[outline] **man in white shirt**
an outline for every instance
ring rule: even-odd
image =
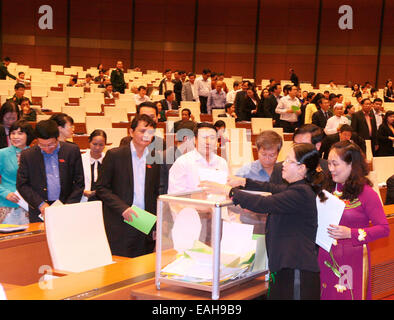
[[[241,88],[240,83],[238,81],[234,81],[233,86],[233,90],[229,91],[227,94],[226,99],[226,103],[230,103],[233,104],[235,99],[236,94]]]
[[[169,179],[168,194],[172,193],[189,192],[197,190],[201,180],[206,180],[209,171],[213,172],[216,176],[222,175],[225,180],[229,171],[227,163],[222,157],[216,155],[217,141],[217,133],[215,128],[212,124],[206,123],[199,123],[194,130],[196,149],[181,156],[174,162],[169,172]]]
[[[383,100],[380,98],[375,98],[373,104],[373,111],[375,116],[377,128],[379,129],[379,126],[382,124],[384,115]]]
[[[151,101],[149,97],[146,95],[147,89],[145,86],[139,86],[138,89],[138,94],[135,94],[134,96],[136,104],[136,106],[137,106],[144,102],[148,102]]]
[[[208,96],[211,90],[211,82],[210,78],[211,72],[209,69],[204,69],[202,73],[202,77],[197,79],[196,78],[196,83],[197,93],[199,97],[200,105],[200,112],[206,114],[207,112],[207,104]]]
[[[334,134],[338,132],[340,127],[344,124],[350,125],[348,124],[350,124],[348,119],[344,116],[343,115],[344,111],[343,108],[343,104],[336,103],[333,108],[334,114],[334,116],[330,117],[327,121],[326,126],[324,130],[327,135]]]
[[[296,96],[298,92],[298,86],[293,85],[288,93],[288,95],[281,98],[275,110],[280,116],[280,125],[286,133],[293,133],[297,125],[298,117],[301,113],[301,104],[299,100]]]

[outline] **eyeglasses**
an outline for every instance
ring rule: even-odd
[[[285,159],[283,162],[284,166],[286,164],[293,164],[293,163],[298,165],[302,164],[300,162],[289,159]]]
[[[57,146],[57,142],[53,143],[52,143],[45,145],[38,143],[37,144],[41,149],[45,149],[52,148]]]

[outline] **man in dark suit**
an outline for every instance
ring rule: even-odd
[[[237,116],[235,112],[235,108],[233,104],[231,103],[226,103],[225,106],[225,113],[217,115],[220,117],[235,118],[236,120]]]
[[[161,100],[162,109],[165,110],[178,110],[179,106],[176,100],[175,99],[175,95],[173,91],[169,90],[166,90],[164,94],[165,99]]]
[[[272,118],[273,120],[273,126],[275,127],[279,127],[279,119],[280,115],[275,112],[275,110],[279,101],[281,97],[280,93],[281,93],[282,89],[280,83],[275,83],[271,88],[272,94],[267,98],[263,100],[263,116],[266,118]]]
[[[312,123],[318,126],[324,130],[325,127],[328,119],[333,116],[333,113],[329,110],[330,104],[329,105],[329,100],[325,98],[321,98],[318,102],[320,109],[313,114],[312,117]]]
[[[16,77],[9,73],[7,68],[11,61],[12,60],[8,57],[5,57],[1,63],[0,64],[0,80],[6,80],[6,78],[7,76],[15,80],[16,80]]]
[[[137,106],[137,115],[141,115],[143,114],[147,115],[153,119],[157,126],[158,120],[158,111],[157,107],[154,103],[150,102],[144,102]],[[155,153],[160,152],[166,149],[166,145],[164,140],[160,137],[156,136],[154,136],[151,143],[148,147],[149,150],[152,155]],[[121,139],[121,141],[119,147],[129,145],[132,139],[131,135],[129,135]]]
[[[376,150],[378,146],[377,143],[377,128],[375,116],[372,110],[372,103],[370,99],[367,98],[360,101],[362,109],[352,115],[351,125],[354,131],[361,137],[365,140],[371,140],[371,146],[373,155],[375,155]]]
[[[324,159],[328,159],[328,155],[331,148],[334,143],[341,141],[349,141],[353,142],[358,145],[365,154],[366,152],[366,146],[364,138],[359,137],[357,133],[353,132],[352,126],[344,124],[340,128],[339,132],[334,134],[328,135],[323,139],[320,150],[319,150]]]
[[[235,112],[237,116],[237,121],[243,121],[243,117],[242,113],[243,107],[246,102],[247,96],[247,90],[252,87],[252,86],[251,82],[246,80],[242,82],[241,86],[242,90],[236,93],[236,95],[234,101]]]
[[[116,67],[116,69],[111,72],[111,77],[110,77],[114,92],[118,92],[123,94],[125,93],[125,89],[127,86],[124,79],[123,63],[122,61],[118,61]]]
[[[309,143],[314,145],[317,151],[321,151],[320,150],[322,143],[322,141],[325,135],[323,129],[313,124],[304,124],[296,129],[293,136],[293,143]],[[327,175],[329,174],[328,164],[327,160],[320,158],[319,161],[319,166],[322,171]]]
[[[182,89],[183,83],[181,79],[181,75],[183,74],[183,71],[178,71],[178,70],[174,72],[174,89],[175,99],[179,106],[180,102],[181,104],[182,98]]]
[[[155,163],[148,163],[148,146],[151,142],[156,124],[148,115],[137,115],[132,121],[130,130],[133,138],[129,145],[109,150],[106,154],[101,167],[97,183],[96,196],[103,201],[103,210],[105,227],[112,254],[129,257],[135,257],[153,252],[154,246],[153,236],[145,234],[125,223],[124,220],[132,221],[136,214],[130,206],[134,205],[156,215],[156,200],[159,194],[160,176],[160,165]]]
[[[16,185],[17,189],[29,205],[29,216],[30,222],[41,222],[39,215],[44,216],[46,207],[50,206],[54,201],[59,200],[64,204],[78,203],[81,199],[84,189],[84,174],[80,151],[77,145],[58,141],[59,133],[58,126],[54,120],[46,120],[38,122],[35,129],[38,142],[37,146],[25,150],[21,153]]]

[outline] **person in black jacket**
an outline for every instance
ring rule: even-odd
[[[323,129],[326,127],[327,121],[329,118],[333,116],[333,113],[329,110],[330,104],[329,105],[329,100],[325,98],[323,98],[318,101],[318,108],[319,110],[312,114],[312,123],[318,126]]]
[[[379,147],[376,154],[378,156],[394,156],[394,111],[387,111],[384,117],[383,121],[378,130],[377,135],[377,140]]]
[[[320,281],[318,261],[318,248],[315,242],[318,224],[317,217],[316,195],[322,201],[326,200],[322,187],[324,175],[316,171],[319,160],[319,153],[312,144],[295,144],[288,154],[284,162],[283,177],[290,185],[277,185],[267,182],[257,182],[249,179],[237,178],[225,185],[205,181],[201,183],[200,187],[206,187],[208,192],[228,194],[234,204],[260,214],[268,213],[266,225],[266,243],[269,267],[271,275],[269,299],[292,299],[296,300],[303,299],[320,299]],[[246,189],[259,191],[272,192],[271,196],[263,196],[247,193],[236,187],[241,185]]]
[[[82,161],[79,147],[75,144],[58,141],[59,133],[58,127],[56,122],[52,120],[46,120],[38,122],[35,129],[38,142],[37,146],[25,150],[21,152],[19,169],[18,169],[16,186],[21,195],[29,205],[29,218],[30,222],[43,222],[39,217],[40,213],[44,216],[46,207],[50,206],[54,201],[59,200],[64,204],[78,203],[81,199],[84,189],[84,175]]]
[[[127,85],[124,79],[123,63],[122,61],[118,61],[116,65],[116,69],[111,72],[110,80],[113,87],[114,92],[118,92],[124,94],[126,89]]]
[[[280,115],[275,112],[276,107],[279,101],[282,96],[280,95],[282,90],[280,83],[276,83],[269,89],[273,92],[272,93],[268,98],[264,99],[263,104],[263,111],[264,117],[273,119],[273,127],[279,127],[279,117]]]
[[[339,133],[328,135],[323,139],[320,150],[319,150],[324,159],[328,159],[328,155],[332,145],[334,145],[336,142],[348,140],[353,142],[359,146],[362,151],[366,154],[366,147],[365,140],[357,135],[353,130],[351,126],[345,124],[340,127]]]
[[[387,192],[385,205],[387,205],[394,204],[394,175],[391,176],[391,177],[387,179],[386,183],[387,187]]]
[[[1,63],[0,64],[0,80],[6,80],[6,78],[7,76],[15,80],[16,80],[16,77],[13,75],[9,73],[7,68],[11,61],[12,60],[8,57],[5,57]]]
[[[136,115],[131,124],[132,142],[126,146],[112,149],[107,152],[104,158],[96,186],[96,195],[103,203],[103,215],[105,227],[112,254],[129,257],[135,257],[153,252],[155,242],[151,234],[147,235],[125,223],[124,219],[131,222],[136,213],[130,206],[134,205],[153,214],[156,214],[156,200],[159,194],[160,178],[160,164],[148,162],[149,153],[147,149],[151,139],[146,139],[146,135],[153,134],[156,124],[151,117],[144,115]]]

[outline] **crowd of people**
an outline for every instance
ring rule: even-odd
[[[129,257],[135,257],[153,252],[156,238],[155,231],[146,235],[124,223],[136,217],[132,205],[156,214],[156,199],[161,194],[192,191],[202,187],[212,193],[226,194],[237,205],[257,213],[268,214],[266,241],[270,275],[270,299],[371,299],[369,252],[368,243],[389,235],[389,226],[378,195],[372,188],[365,156],[367,140],[371,140],[374,155],[393,155],[394,111],[384,112],[383,103],[379,98],[363,97],[373,91],[361,91],[360,110],[355,106],[345,106],[340,96],[300,91],[297,75],[291,70],[293,84],[283,88],[273,80],[258,96],[255,85],[249,81],[235,82],[231,91],[226,87],[222,74],[215,74],[206,68],[199,79],[192,73],[177,71],[166,70],[158,89],[164,100],[152,102],[146,95],[146,87],[141,86],[135,94],[137,112],[130,125],[128,136],[123,138],[119,146],[104,152],[108,137],[103,130],[97,129],[89,133],[89,150],[83,154],[77,145],[68,141],[73,136],[74,120],[65,113],[55,113],[50,118],[31,125],[30,101],[23,96],[24,84],[18,83],[15,87],[15,95],[2,105],[0,111],[0,223],[21,224],[44,221],[46,208],[59,199],[64,204],[98,200],[103,201],[103,214],[106,231],[112,254]],[[166,110],[180,110],[180,101],[199,101],[202,113],[211,113],[213,109],[223,109],[221,117],[233,117],[238,121],[250,121],[252,117],[272,117],[273,125],[293,134],[293,145],[283,162],[277,161],[283,142],[279,134],[271,130],[264,130],[256,139],[258,159],[251,163],[245,163],[232,177],[227,160],[217,154],[217,148],[226,142],[225,123],[196,122],[190,110],[186,108],[181,109],[182,119],[174,123],[175,145],[167,146],[165,140],[154,134],[159,121],[166,121]],[[345,202],[345,207],[340,223],[326,230],[336,242],[329,253],[315,245],[317,227],[317,200],[323,202],[327,199],[324,192],[329,192]],[[122,65],[119,61],[109,80],[103,80],[103,85],[121,95],[126,88]],[[228,176],[226,185],[200,180],[199,169],[208,169],[223,172]],[[338,274],[344,276],[344,266],[350,266],[353,272],[345,287],[339,280]],[[245,192],[245,190],[269,191],[273,195],[265,197]],[[22,196],[30,206],[28,212],[17,205]],[[365,269],[369,271],[367,281],[362,280]],[[388,190],[387,199],[391,199],[392,190]],[[390,95],[390,82],[385,94]],[[379,116],[382,124],[377,125]]]

